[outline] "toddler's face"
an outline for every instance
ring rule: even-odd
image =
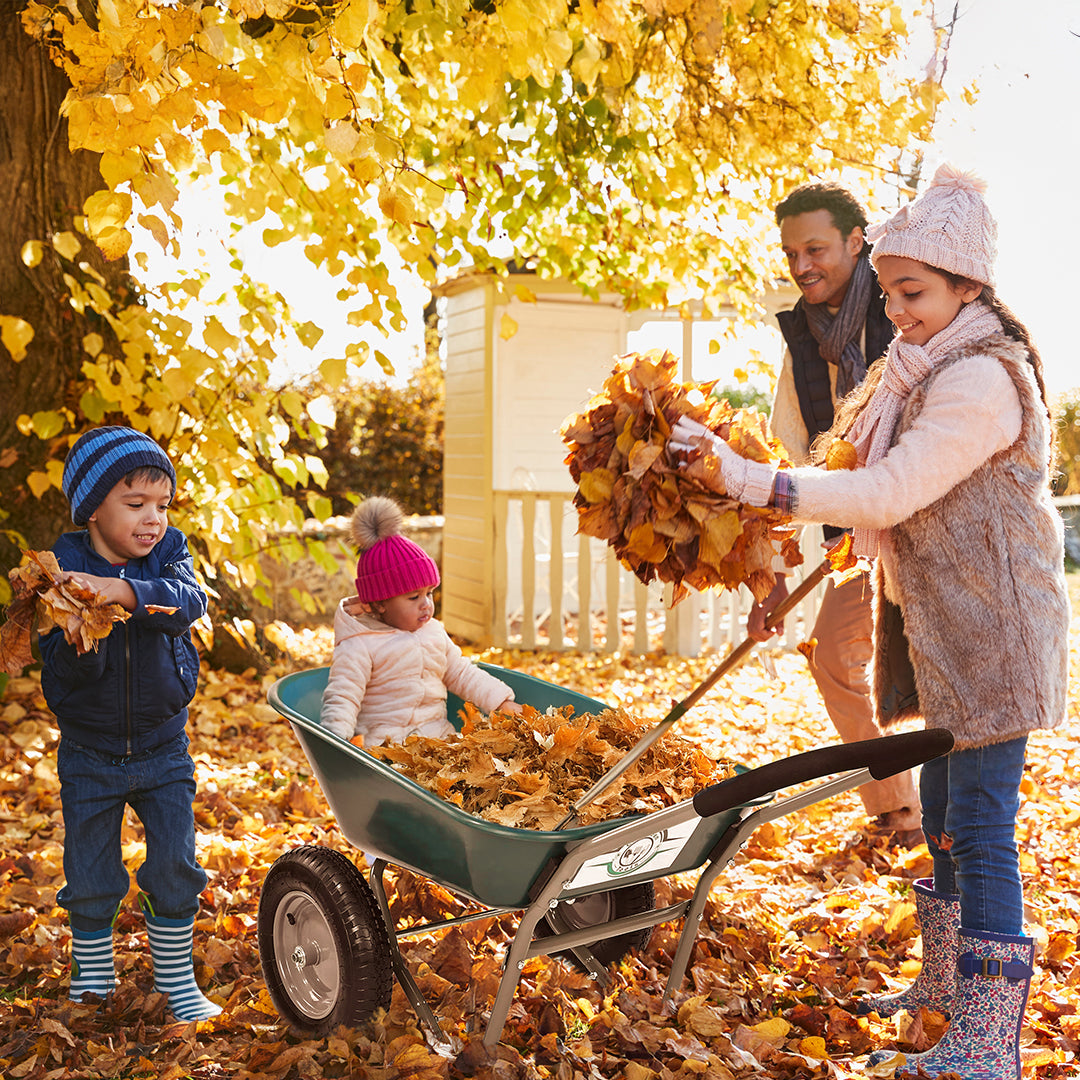
[[[414,633],[434,616],[434,594],[437,587],[426,587],[419,590],[394,597],[375,605],[385,623],[397,629]]]
[[[167,511],[173,494],[170,480],[136,480],[130,487],[124,480],[117,483],[89,519],[88,526],[95,551],[114,565],[147,555],[163,536],[168,524]]]

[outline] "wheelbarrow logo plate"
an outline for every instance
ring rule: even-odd
[[[647,870],[652,876],[658,876],[673,864],[701,820],[693,818],[669,828],[634,840],[614,852],[607,852],[586,861],[566,887],[566,891],[609,882],[613,879],[623,878]]]

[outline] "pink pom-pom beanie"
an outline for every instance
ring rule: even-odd
[[[930,185],[922,195],[901,209],[890,219],[869,229],[866,237],[873,245],[871,260],[876,269],[878,259],[885,255],[906,257],[989,286],[994,286],[994,263],[996,256],[997,227],[983,196],[986,184],[975,175],[945,163],[937,170]]]
[[[419,545],[401,534],[404,516],[399,506],[389,498],[376,496],[363,501],[354,512],[352,520],[353,539],[360,550],[357,567],[356,586],[358,599],[366,603],[373,603],[439,585],[440,576],[437,564]]]

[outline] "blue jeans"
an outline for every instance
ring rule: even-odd
[[[1023,899],[1015,832],[1027,739],[1023,738],[951,753],[923,764],[920,782],[923,828],[934,863],[934,889],[938,892],[960,894],[962,928],[1017,936],[1023,932]]]
[[[144,826],[147,857],[136,873],[137,886],[149,896],[155,915],[184,919],[195,916],[208,877],[196,861],[193,801],[195,795],[194,764],[188,752],[188,736],[184,732],[157,748],[127,757],[113,756],[61,737],[57,756],[65,834],[63,860],[66,881],[56,901],[68,910],[72,926],[89,933],[110,926],[131,882],[122,858],[121,831],[126,805],[131,806]]]

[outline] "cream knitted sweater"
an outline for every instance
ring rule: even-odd
[[[486,712],[515,697],[511,688],[466,659],[439,621],[432,619],[415,632],[394,629],[370,614],[352,615],[346,608],[356,599],[351,597],[339,603],[335,618],[335,643],[328,682],[322,699],[321,720],[324,727],[346,739],[361,733],[367,746],[401,741],[411,734],[440,738],[454,731],[446,716],[447,689]]]

